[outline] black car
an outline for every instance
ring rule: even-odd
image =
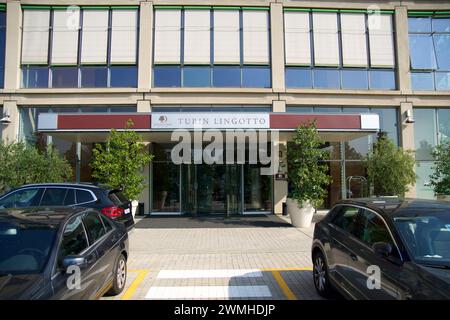
[[[322,220],[315,225],[312,253],[314,284],[319,294],[326,297],[333,296],[334,289],[346,297],[353,299],[450,299],[450,203],[428,200],[384,198],[346,200],[338,202]]]
[[[134,220],[131,212],[132,208],[131,203],[122,193],[121,190],[110,188],[106,186],[87,184],[29,184],[13,190],[0,197],[0,208],[47,207],[55,206],[86,207],[96,209],[107,216],[124,224],[129,229],[134,226]]]
[[[128,236],[125,226],[92,209],[60,207],[51,209],[35,208],[0,209],[0,299],[91,299],[98,298],[106,293],[114,295],[118,294],[123,290],[127,276]]]

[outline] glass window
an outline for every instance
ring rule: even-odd
[[[241,87],[241,72],[240,67],[228,66],[215,66],[213,69],[213,87]]]
[[[169,162],[153,162],[153,185],[155,186],[153,189],[153,211],[158,212],[180,212],[180,166]],[[167,154],[160,154],[157,152],[164,152],[164,149],[157,149],[156,158],[162,159],[166,157],[170,158],[170,152]]]
[[[342,111],[343,110],[339,107],[314,107],[314,112],[317,113],[341,113]]]
[[[433,42],[436,56],[437,64],[437,68],[440,70],[449,70],[450,72],[450,35],[448,34],[436,34],[434,35],[433,36]]]
[[[373,89],[379,89],[392,90],[396,88],[396,84],[395,75],[394,71],[388,70],[371,70],[370,73],[370,88]]]
[[[81,70],[81,86],[84,87],[107,87],[107,68],[105,67],[82,67]]]
[[[415,124],[414,125],[414,132],[416,155],[416,160],[433,160],[431,153],[432,149],[436,144],[436,118],[434,109],[425,109],[415,108],[414,111]]]
[[[250,87],[267,88],[271,88],[270,73],[270,67],[244,67],[242,70],[243,73],[242,76],[243,83],[242,84],[243,87]]]
[[[391,245],[394,250],[395,245],[384,222],[378,215],[371,211],[367,210],[362,210],[361,214],[357,220],[357,225],[354,230],[354,235],[360,240],[370,247],[371,247],[376,243],[381,243],[379,242],[387,243]]]
[[[436,61],[435,57],[433,39],[430,34],[414,34],[409,36],[409,41],[411,64],[412,69],[419,69],[432,70],[436,69]]]
[[[183,86],[186,87],[210,87],[211,85],[210,75],[211,71],[210,67],[184,67],[183,70]]]
[[[313,107],[309,107],[291,106],[287,106],[286,108],[286,112],[289,113],[313,113]]]
[[[65,207],[66,206],[73,205],[75,204],[75,190],[73,189],[68,189],[67,192],[64,202]]]
[[[89,246],[88,242],[82,221],[81,216],[78,216],[71,219],[70,220],[65,227],[59,254],[59,264],[61,265],[63,258],[69,255],[78,255],[84,251]]]
[[[104,225],[106,232],[107,233],[113,229],[112,223],[106,216],[102,214],[101,216],[100,214],[100,217]]]
[[[47,188],[45,191],[40,204],[42,206],[61,206],[64,204],[64,200],[67,192],[67,189],[61,188]]]
[[[98,214],[94,213],[88,213],[83,217],[83,221],[91,244],[94,243],[104,235],[106,234],[106,231],[100,218]]]
[[[412,89],[415,90],[434,90],[434,74],[430,72],[429,73],[425,72],[411,72],[411,81]]]
[[[365,70],[342,70],[342,88],[345,89],[368,89],[368,72]]]
[[[339,89],[340,85],[340,79],[339,70],[335,69],[315,69],[314,72],[314,87],[317,88],[322,88]]]
[[[4,197],[0,201],[0,208],[16,208],[34,206],[38,206],[40,202],[43,190],[42,188],[28,188],[21,190],[17,191]]]
[[[109,108],[109,112],[114,113],[132,113],[137,112],[137,110],[136,106],[112,106]]]
[[[433,27],[433,31],[436,32],[450,32],[450,18],[433,18],[433,23],[432,21]],[[427,32],[429,31],[431,30],[427,30]]]
[[[55,88],[77,88],[78,86],[78,68],[76,67],[53,67],[52,70],[52,87]]]
[[[290,67],[286,67],[285,72],[285,77],[286,87],[289,88],[312,88],[312,84],[311,69],[299,68]]]
[[[366,178],[366,172],[365,167],[363,161],[345,161],[345,192],[347,198],[362,198],[368,196],[368,187]],[[377,190],[374,191],[377,192]]]
[[[416,162],[415,171],[417,176],[416,187],[416,194],[417,198],[422,199],[435,199],[434,191],[430,183],[430,175],[432,175],[434,171],[433,168],[434,162],[428,161],[420,161]]]
[[[137,66],[110,66],[110,87],[137,87]]]
[[[431,32],[431,18],[429,17],[420,17],[416,18],[409,18],[408,21],[409,27],[409,31],[410,33],[417,32]]]
[[[435,75],[436,85],[436,89],[439,90],[450,90],[450,72],[436,72]],[[449,51],[450,53],[450,48]]]
[[[438,109],[437,111],[439,126],[439,142],[443,139],[450,139],[450,109]]]
[[[91,193],[87,191],[83,190],[76,190],[76,198],[77,204],[79,204],[89,202],[94,200]]]
[[[154,66],[154,87],[181,87],[181,70],[179,66]]]
[[[49,71],[48,67],[28,66],[30,67],[22,67],[22,82],[21,86],[24,88],[48,88],[49,80]]]
[[[83,113],[104,113],[108,112],[108,108],[106,107],[98,106],[94,106],[92,107],[80,107],[80,112]]]
[[[345,231],[350,232],[352,231],[354,225],[359,212],[359,208],[353,207],[343,206],[341,210],[333,217],[332,223]]]
[[[272,179],[270,175],[261,175],[261,165],[256,165],[246,164],[244,167],[244,211],[272,211]],[[236,184],[234,188],[238,190],[240,186],[230,179],[229,184],[232,185]]]

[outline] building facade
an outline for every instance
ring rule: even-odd
[[[384,132],[398,145],[416,152],[417,185],[410,188],[409,197],[434,198],[428,180],[432,165],[431,148],[450,136],[450,1],[256,1],[95,0],[19,0],[0,3],[0,112],[11,121],[0,124],[2,140],[11,141],[22,140],[41,146],[50,143],[73,165],[74,181],[92,181],[90,163],[94,144],[103,142],[110,128],[121,129],[130,118],[154,155],[154,161],[143,172],[150,187],[140,194],[146,213],[171,214],[224,214],[281,213],[287,194],[285,147],[298,123],[315,119],[330,155],[329,172],[333,179],[325,208],[339,199],[369,195],[362,160],[370,149],[378,131]],[[172,138],[177,129],[187,129],[194,138],[199,121],[202,125],[202,134],[208,129],[245,135],[245,130],[266,130],[278,148],[280,166],[273,175],[262,175],[261,171],[266,165],[245,160],[239,163],[174,163],[170,153],[176,143]]]

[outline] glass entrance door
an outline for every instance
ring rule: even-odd
[[[202,164],[200,165],[184,165],[182,168],[184,190],[183,195],[183,209],[184,213],[196,215],[209,214],[234,214],[241,213],[241,165],[208,165]]]

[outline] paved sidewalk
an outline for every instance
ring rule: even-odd
[[[310,254],[313,226],[307,229],[296,229],[277,217],[273,217],[279,220],[275,227],[257,226],[218,228],[195,228],[194,224],[186,228],[168,228],[166,220],[162,229],[155,226],[148,228],[139,227],[141,222],[152,223],[152,217],[137,223],[137,227],[130,232],[130,255],[128,263],[129,275],[125,291],[118,297],[106,297],[106,299],[320,299],[315,291],[312,278]]]

